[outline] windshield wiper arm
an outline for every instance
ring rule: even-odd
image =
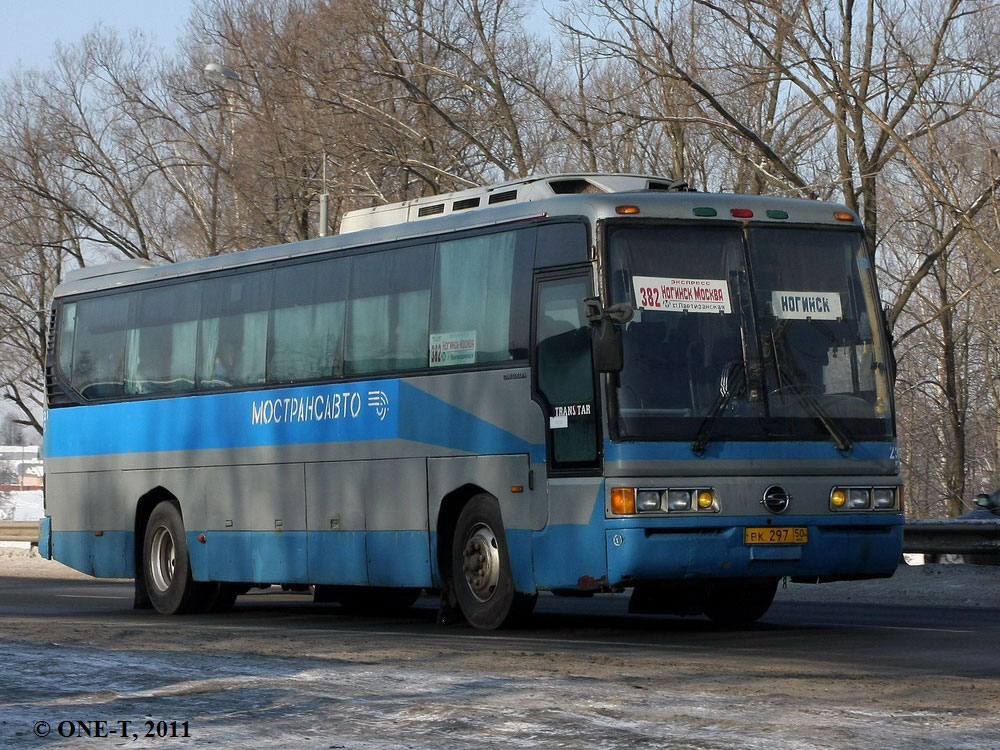
[[[831,419],[829,415],[819,402],[796,382],[785,369],[781,367],[781,373],[785,381],[784,388],[790,389],[817,421],[819,421],[832,439],[839,452],[848,453],[852,448],[852,443],[839,425]]]
[[[736,363],[731,367],[723,371],[720,393],[699,426],[695,439],[691,446],[692,452],[699,456],[703,455],[711,439],[711,435],[718,417],[735,396],[746,390],[745,377],[740,377],[744,372],[744,366],[740,363]],[[738,382],[732,382],[738,378]]]

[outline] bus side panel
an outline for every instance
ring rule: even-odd
[[[544,496],[543,491],[536,493],[529,489],[529,457],[526,453],[516,455],[470,456],[427,459],[427,470],[430,504],[429,511],[430,527],[436,530],[443,497],[464,485],[476,485],[497,498],[500,507],[516,591],[527,593],[535,593],[531,544],[532,510]],[[435,581],[441,581],[435,555]],[[518,492],[513,489],[517,487],[522,489]]]
[[[375,586],[402,587],[423,587],[432,585],[430,563],[430,543],[428,526],[426,462],[424,458],[353,462],[356,480],[348,488],[354,497],[363,499],[365,510],[367,564],[369,584]]]
[[[534,533],[532,540],[536,581],[539,589],[572,589],[587,590],[606,584],[608,568],[604,518],[605,512],[603,480],[595,478],[553,479],[549,481],[549,524],[545,529]]]
[[[124,483],[115,496],[123,498],[126,507],[123,516],[133,525],[137,500],[155,488],[162,488],[175,498],[180,506],[194,579],[241,582],[307,582],[305,539],[304,482],[302,463],[121,471]],[[133,558],[131,546],[127,554]]]
[[[286,583],[309,583],[306,559],[305,484],[303,468],[299,463],[266,465],[251,465],[201,468],[196,471],[204,488],[204,499],[200,502],[182,501],[193,575],[198,580]],[[199,541],[200,532],[205,532],[205,543]]]
[[[120,484],[121,473],[111,471],[84,472],[52,473],[47,476],[47,510],[52,518],[52,558],[66,565],[87,574],[99,577],[131,577],[135,575],[133,548],[134,540],[134,509],[125,506]]]
[[[369,584],[365,524],[364,462],[333,462],[311,463],[305,465],[307,534],[308,540],[308,565],[310,582],[352,585],[365,585]]]

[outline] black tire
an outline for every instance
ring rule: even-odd
[[[199,610],[208,613],[222,613],[230,611],[234,605],[237,598],[241,591],[241,584],[224,582],[210,584],[209,595],[199,606]]]
[[[762,580],[718,582],[709,585],[705,603],[705,614],[715,623],[729,627],[737,627],[751,624],[764,615],[769,608],[775,596],[778,580]]]
[[[143,546],[143,573],[149,599],[154,609],[162,614],[177,614],[202,610],[212,599],[216,592],[212,585],[193,581],[181,514],[174,502],[162,501],[154,508],[147,523]]]
[[[499,506],[495,498],[485,494],[478,494],[470,499],[460,513],[452,541],[452,575],[458,604],[467,621],[478,629],[491,629],[512,626],[530,615],[538,596],[515,592],[510,562]]]
[[[399,613],[411,607],[418,599],[422,590],[417,588],[372,587],[358,586],[331,586],[325,588],[333,590],[327,593],[343,607],[349,611],[361,614],[371,614],[375,615]]]

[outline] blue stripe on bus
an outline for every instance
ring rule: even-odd
[[[616,443],[605,440],[604,445],[605,460],[612,461],[645,460],[690,460],[695,459],[718,460],[761,460],[792,457],[806,459],[865,460],[891,460],[898,454],[895,441],[854,443],[848,455],[841,454],[830,440],[804,441],[717,441],[708,445],[703,456],[698,456],[693,453],[690,442],[636,442]]]
[[[116,530],[105,530],[99,538],[94,531],[54,531],[51,536],[52,558],[76,570],[96,577],[127,578],[135,577],[134,533],[130,531]]]
[[[49,410],[45,451],[47,458],[62,457],[296,445],[396,439],[406,439],[478,454],[529,453],[535,461],[544,461],[544,446],[533,444],[400,380],[390,380],[146,400]]]

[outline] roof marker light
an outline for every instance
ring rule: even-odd
[[[788,212],[781,210],[770,209],[766,211],[767,217],[773,219],[788,219]]]
[[[836,220],[843,221],[854,221],[854,216],[852,213],[843,211],[837,211],[832,214]]]
[[[753,211],[749,209],[734,208],[729,211],[732,217],[739,218],[753,218]]]
[[[621,205],[616,207],[616,213],[623,215],[635,215],[640,213],[639,207],[632,205]]]
[[[718,215],[716,209],[709,207],[696,207],[692,210],[694,215],[700,217],[714,217]]]

